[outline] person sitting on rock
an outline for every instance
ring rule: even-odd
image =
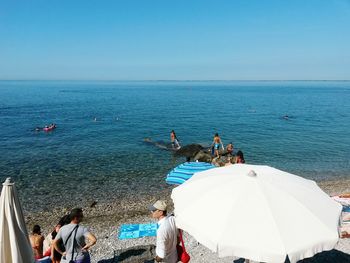
[[[229,155],[233,156],[233,153],[234,147],[231,141],[226,147],[226,155]]]

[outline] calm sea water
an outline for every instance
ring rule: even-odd
[[[86,82],[0,81],[0,181],[10,176],[15,180],[26,210],[45,209],[57,203],[90,198],[105,200],[155,191],[166,186],[164,178],[170,169],[182,162],[185,158],[174,158],[171,153],[144,143],[143,138],[149,137],[155,140],[169,140],[169,131],[174,128],[182,144],[197,143],[209,145],[215,132],[220,134],[224,143],[233,142],[236,149],[242,150],[248,163],[265,164],[312,179],[329,179],[350,176],[350,82]],[[57,124],[57,129],[50,133],[34,132],[35,127],[53,122]],[[288,114],[288,120],[281,118]]]

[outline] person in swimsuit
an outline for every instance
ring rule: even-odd
[[[180,143],[179,145],[179,141],[176,135],[174,130],[172,130],[170,134],[171,144],[172,144],[172,148],[177,150],[181,148]]]
[[[35,259],[39,259],[43,257],[43,246],[44,238],[41,234],[41,229],[39,225],[35,225],[33,228],[32,233],[29,238],[30,238],[30,242],[32,247]]]
[[[218,133],[215,133],[213,141],[212,146],[214,150],[214,154],[216,157],[220,157],[219,156],[220,145],[223,149],[223,144],[220,137],[219,137]]]

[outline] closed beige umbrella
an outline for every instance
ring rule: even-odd
[[[22,208],[18,198],[18,196],[14,184],[9,177],[3,184],[0,200],[0,262],[5,263],[10,263],[14,262],[19,263],[26,263],[35,262],[27,231],[24,219]]]

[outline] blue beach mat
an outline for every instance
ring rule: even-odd
[[[343,206],[343,212],[349,212],[350,214],[350,206]]]
[[[139,238],[149,236],[156,236],[156,232],[158,227],[157,223],[149,223],[145,224],[125,224],[121,225],[119,233],[119,239],[128,239]]]
[[[175,184],[179,185],[183,183],[193,176],[194,173],[204,171],[210,169],[215,168],[215,166],[211,164],[203,162],[187,162],[182,164],[181,164],[173,169],[174,170],[170,171],[166,178],[166,183],[171,184]]]

